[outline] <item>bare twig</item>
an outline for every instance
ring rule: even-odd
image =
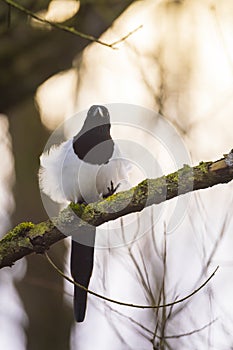
[[[192,331],[191,331],[184,333],[172,335],[164,336],[165,339],[176,339],[192,335],[200,332],[209,327],[215,322],[218,320],[216,319],[214,319],[214,320],[199,328]],[[158,336],[156,337],[160,338],[162,337]]]
[[[135,29],[131,31],[127,34],[121,38],[111,43],[111,47],[113,47],[120,43],[124,41],[128,38],[133,34],[143,27],[143,25],[139,25],[139,26],[135,28]]]
[[[205,282],[192,292],[184,297],[180,299],[166,304],[156,305],[144,305],[129,303],[127,303],[109,298],[102,295],[93,291],[88,289],[82,285],[76,282],[61,271],[54,263],[50,258],[46,252],[45,255],[48,261],[55,270],[64,278],[71,283],[79,287],[79,288],[84,290],[90,294],[95,296],[106,301],[116,304],[129,307],[143,309],[153,309],[169,307],[176,304],[181,303],[186,300],[190,298],[197,293],[208,284],[211,279],[213,278],[219,267],[220,266],[217,266],[213,273],[209,276],[209,278],[205,280]]]
[[[1,0],[3,1],[8,4],[8,5],[13,7],[27,15],[35,19],[40,22],[48,24],[53,27],[70,33],[90,41],[95,42],[104,46],[114,49],[116,49],[116,45],[124,41],[132,35],[138,30],[142,28],[142,25],[141,25],[128,33],[121,38],[111,43],[107,43],[91,35],[87,34],[84,33],[77,30],[73,27],[71,27],[51,21],[41,17],[34,13],[18,3],[12,0]]]

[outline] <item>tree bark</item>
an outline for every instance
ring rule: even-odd
[[[155,179],[146,179],[130,190],[118,193],[106,199],[87,205],[72,204],[67,208],[61,212],[57,218],[36,224],[25,222],[18,225],[4,236],[0,242],[0,268],[8,266],[12,266],[14,262],[31,253],[42,253],[47,250],[53,244],[67,237],[59,231],[57,227],[61,225],[72,226],[76,215],[81,219],[76,226],[76,230],[81,229],[86,223],[98,226],[106,222],[134,212],[138,212],[151,205],[160,203],[186,193],[214,186],[218,184],[230,182],[233,178],[233,150],[231,152],[215,162],[202,162],[193,168],[187,165],[172,174]]]

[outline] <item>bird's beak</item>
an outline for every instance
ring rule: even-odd
[[[98,114],[102,117],[104,117],[104,114],[101,107],[97,107],[94,113],[94,117],[95,116]]]

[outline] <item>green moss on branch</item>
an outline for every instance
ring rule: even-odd
[[[207,188],[222,183],[227,183],[233,179],[232,158],[232,153],[214,162],[202,162],[193,168],[187,165],[173,173],[156,179],[146,179],[134,187],[129,190],[115,194],[108,198],[88,205],[72,204],[66,209],[61,212],[58,217],[53,219],[53,223],[49,220],[36,224],[26,222],[18,225],[4,236],[0,241],[0,268],[13,265],[14,262],[33,252],[42,253],[46,250],[53,244],[66,237],[56,228],[65,226],[74,228],[74,219],[77,215],[81,220],[75,225],[75,230],[81,229],[87,223],[97,226],[109,221],[134,212],[138,212],[151,205],[160,203],[180,195],[197,190]]]

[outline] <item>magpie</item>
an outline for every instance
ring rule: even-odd
[[[60,203],[90,203],[109,196],[116,192],[121,182],[128,179],[129,163],[122,158],[119,148],[112,138],[110,132],[111,127],[109,111],[105,106],[99,105],[92,105],[88,111],[83,125],[80,131],[72,138],[58,145],[52,146],[49,151],[45,151],[40,157],[39,183],[40,189],[54,201]],[[90,225],[88,225],[79,232],[72,233],[71,256],[70,262],[71,274],[74,280],[87,288],[92,274],[94,257],[94,249],[96,232],[96,228]],[[75,285],[74,288],[74,315],[77,322],[84,321],[86,309],[87,297],[87,292]]]

